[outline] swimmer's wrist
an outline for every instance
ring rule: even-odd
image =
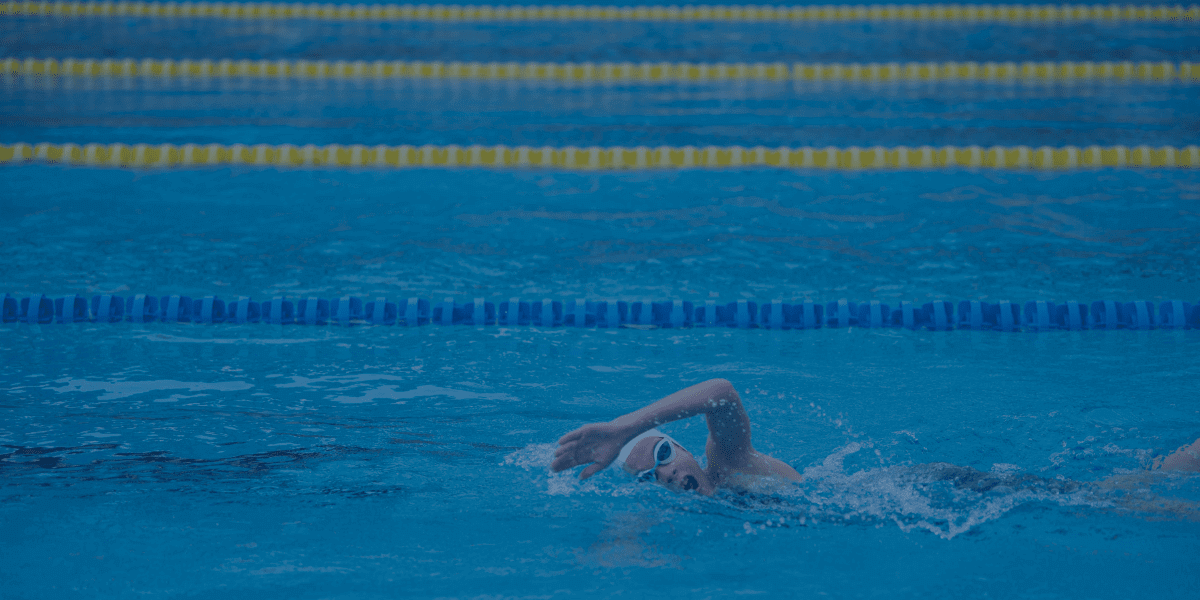
[[[622,444],[626,443],[642,433],[651,429],[657,425],[652,422],[646,423],[646,419],[638,418],[637,413],[632,413],[618,418],[610,422],[613,425],[618,428],[619,435],[623,439]]]
[[[627,421],[623,422],[621,418],[619,418],[609,422],[617,429],[618,438],[622,438],[622,443],[624,443],[636,436],[637,434],[634,423]]]

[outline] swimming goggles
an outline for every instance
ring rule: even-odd
[[[659,466],[671,463],[675,457],[675,452],[673,446],[668,439],[662,438],[655,446],[653,451],[655,460],[654,466],[637,474],[635,478],[639,481],[657,481],[657,475],[656,471]]]

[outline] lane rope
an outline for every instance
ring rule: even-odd
[[[0,144],[0,164],[43,162],[95,167],[168,168],[247,166],[339,168],[534,168],[580,170],[716,169],[752,167],[798,169],[875,170],[962,167],[1015,170],[1020,169],[1059,170],[1098,168],[1200,168],[1200,146],[1096,146],[1039,146],[940,146],[847,148],[775,148],[739,146],[638,146],[634,148],[592,146],[588,148],[539,146],[471,145],[332,145],[112,144],[16,144]]]
[[[960,167],[1006,170],[1065,170],[1099,168],[1200,168],[1200,146],[1170,147],[1133,146],[1041,147],[1018,146],[868,147],[780,147],[710,146],[568,147],[423,145],[284,145],[160,144],[0,144],[0,164],[51,163],[103,167],[160,169],[241,165],[304,168],[534,168],[568,170],[621,170],[761,168],[855,170],[897,170]]]
[[[883,21],[937,23],[1067,24],[1074,22],[1200,22],[1200,5],[1073,4],[1059,5],[1002,4],[903,4],[782,6],[741,5],[629,6],[536,5],[514,6],[423,4],[355,4],[200,2],[9,2],[0,3],[0,14],[37,16],[188,17],[265,20],[302,19],[341,21],[511,22],[528,21],[755,22],[827,23],[832,22]]]
[[[1133,301],[1058,302],[1039,300],[1026,302],[936,301],[919,304],[907,301],[890,304],[877,301],[855,302],[844,299],[820,304],[809,299],[775,300],[761,303],[743,299],[733,302],[670,300],[516,299],[495,302],[480,297],[461,303],[451,296],[439,301],[415,297],[401,299],[382,297],[298,298],[278,297],[259,302],[245,296],[227,301],[213,295],[200,298],[138,294],[126,297],[111,295],[49,297],[38,293],[21,299],[5,293],[0,299],[0,322],[39,325],[96,322],[240,324],[261,323],[280,325],[435,325],[636,328],[732,327],[737,328],[798,329],[866,327],[871,328],[896,327],[938,330],[963,329],[1017,331],[1108,329],[1200,329],[1200,303]]]
[[[599,82],[723,81],[730,80],[801,81],[912,82],[1034,82],[1051,83],[1081,81],[1116,82],[1194,83],[1200,80],[1200,63],[1110,61],[1102,62],[911,62],[863,63],[711,63],[629,62],[579,63],[396,61],[221,60],[124,59],[45,59],[8,57],[0,60],[0,75],[99,77],[132,77],[165,79],[249,77],[262,78],[345,79],[452,79]]]

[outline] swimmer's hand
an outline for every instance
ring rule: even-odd
[[[565,435],[557,441],[559,445],[555,452],[555,458],[551,466],[554,473],[590,463],[580,474],[580,480],[586,479],[609,466],[618,456],[624,444],[632,438],[627,428],[611,422],[589,424]]]

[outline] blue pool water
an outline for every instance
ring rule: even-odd
[[[741,298],[898,299],[1195,300],[1199,298],[1200,174],[1186,170],[1114,170],[1071,173],[879,172],[693,171],[625,174],[471,170],[313,171],[251,168],[153,172],[28,166],[6,170],[9,212],[1,231],[9,261],[0,282],[11,294],[152,294],[340,297],[344,292],[364,297],[559,298],[705,298],[715,292],[727,302]]]
[[[0,101],[0,142],[142,143],[451,144],[585,146],[690,145],[840,146],[1001,145],[1185,145],[1195,140],[1200,124],[1193,107],[1200,103],[1200,85],[1081,84],[1072,86],[973,84],[902,84],[886,86],[864,84],[752,82],[663,86],[440,81],[209,81],[187,82],[72,80],[46,82],[15,78]]]
[[[1140,61],[1196,61],[1200,56],[1200,32],[1193,23],[1108,23],[1091,21],[1052,26],[1038,25],[849,22],[845,23],[714,22],[686,23],[656,22],[535,22],[463,23],[272,20],[234,22],[217,19],[83,18],[57,19],[18,17],[0,22],[0,48],[5,56],[122,58],[127,57],[380,60],[587,61],[793,62],[850,62],[954,60],[997,61],[1125,60]]]
[[[1197,548],[1197,478],[1142,474],[1154,458],[1197,437],[1196,376],[1200,336],[1195,331],[987,332],[692,330],[213,326],[129,324],[0,328],[2,405],[4,578],[11,595],[354,597],[596,596],[614,594],[718,597],[736,593],[1001,597],[1191,597]],[[1116,171],[1068,174],[692,172],[639,175],[422,171],[383,173],[229,170],[157,173],[24,166],[5,172],[11,186],[5,228],[5,289],[49,293],[152,293],[285,295],[605,297],[836,298],[1196,298],[1196,175],[1175,171]],[[554,438],[583,423],[607,419],[710,376],[730,378],[744,393],[759,448],[803,470],[808,480],[791,492],[765,498],[679,496],[607,473],[585,484],[547,471]],[[1057,493],[1050,483],[981,493],[913,482],[905,466],[937,461],[1091,483],[1125,477],[1124,487]],[[667,427],[686,446],[703,447],[703,420]]]
[[[1149,471],[1154,459],[1200,437],[1200,330],[1003,332],[828,328],[819,330],[329,327],[120,323],[0,327],[0,598],[447,598],[584,597],[1193,598],[1200,587],[1200,477]],[[688,170],[634,173],[414,169],[405,171],[238,168],[143,171],[31,164],[0,168],[0,293],[362,297],[754,299],[1200,300],[1200,172],[1183,169],[1112,169],[1068,172]],[[10,79],[0,91],[0,142],[641,145],[1195,144],[1197,86],[1173,85],[536,85],[527,83],[63,80]],[[1194,60],[1196,27],[1171,25],[1033,27],[868,25],[676,24],[341,25],[337,23],[12,19],[0,21],[3,55],[532,60]],[[757,448],[791,464],[806,476],[796,487],[758,496],[674,494],[609,471],[585,482],[549,471],[554,439],[585,423],[612,419],[689,384],[726,377],[743,393]],[[1009,484],[959,487],[921,476],[919,464],[968,465]],[[705,422],[697,418],[663,427],[694,452],[704,448]]]
[[[1188,598],[1195,587],[1197,479],[1139,474],[1154,456],[1196,437],[1197,336],[1163,331],[1029,335],[821,330],[800,333],[751,330],[619,331],[359,328],[263,330],[262,326],[118,328],[6,328],[0,346],[7,389],[3,404],[4,502],[0,504],[6,596],[17,597],[111,596],[418,597],[656,595],[718,597],[738,593],[977,597]],[[586,483],[547,472],[554,438],[584,422],[608,419],[690,383],[713,376],[729,377],[742,389],[758,448],[798,467],[808,479],[794,490],[759,499],[679,495],[607,472]],[[904,465],[946,460],[978,469],[1093,482],[1125,474],[1128,488],[1058,493],[1048,484],[980,493],[909,481]],[[691,420],[666,429],[693,450],[703,443],[703,421]]]

